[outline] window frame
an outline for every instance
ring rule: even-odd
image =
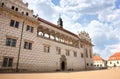
[[[18,28],[19,26],[19,22],[17,20],[15,23],[15,28]]]
[[[13,67],[13,57],[3,57],[3,60],[2,67]]]
[[[19,22],[12,19],[10,21],[10,27],[20,28],[19,27]]]
[[[74,57],[77,57],[77,52],[75,51],[73,51],[74,55]]]
[[[13,27],[14,27],[15,22],[16,21],[11,19],[10,22],[10,26]]]
[[[84,54],[82,52],[81,54],[81,58],[84,58]]]
[[[27,49],[32,50],[32,42],[30,42],[24,41],[24,49]]]
[[[89,63],[86,63],[87,66],[89,66]]]
[[[33,33],[34,29],[34,27],[27,25],[26,30],[27,31]]]
[[[50,53],[50,46],[48,45],[44,45],[44,52],[46,53]]]
[[[66,56],[70,56],[70,50],[66,49]]]
[[[61,53],[61,48],[60,47],[56,47],[56,51],[58,54],[59,56]]]
[[[6,46],[15,47],[16,47],[17,41],[17,39],[13,38],[6,37]]]

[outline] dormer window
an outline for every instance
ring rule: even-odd
[[[29,15],[27,11],[26,15],[28,16]]]
[[[13,11],[15,7],[13,6],[11,8]]]
[[[4,6],[4,3],[2,3],[2,6]]]
[[[18,8],[14,9],[17,11],[18,11]]]

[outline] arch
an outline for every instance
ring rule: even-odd
[[[63,60],[61,63],[61,70],[64,71],[65,69],[65,62]]]
[[[65,71],[67,68],[67,60],[65,56],[63,54],[60,59],[60,69],[61,71]]]

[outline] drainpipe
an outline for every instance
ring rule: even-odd
[[[18,57],[17,62],[16,68],[16,72],[19,72],[19,62],[21,50],[21,47],[23,35],[24,25],[25,22],[23,20],[22,27],[21,34],[19,47]]]

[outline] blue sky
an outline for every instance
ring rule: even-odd
[[[108,59],[109,56],[114,53],[120,51],[120,14],[120,0],[22,0],[26,3],[27,1],[29,4],[29,8],[34,10],[34,14],[38,14],[39,16],[40,17],[53,23],[56,24],[60,13],[64,23],[64,28],[76,34],[80,31],[85,31],[89,33],[91,38],[92,38],[92,43],[95,45],[93,49],[93,52],[96,53],[101,54],[99,55],[105,59]]]

